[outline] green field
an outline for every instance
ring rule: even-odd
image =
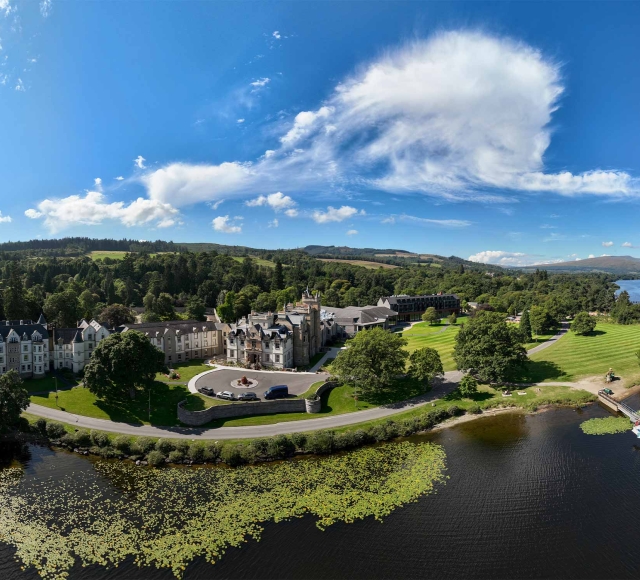
[[[132,252],[118,251],[93,251],[86,255],[93,260],[97,260],[107,258],[114,260],[123,260],[126,254]],[[154,256],[158,254],[148,254],[151,256]]]
[[[179,424],[177,417],[177,405],[180,401],[187,400],[186,409],[193,410],[202,410],[218,403],[214,399],[190,393],[185,385],[156,382],[151,395],[151,417],[149,421],[149,399],[141,393],[135,401],[124,401],[120,403],[108,403],[97,398],[88,389],[81,387],[59,392],[57,403],[54,391],[44,395],[31,395],[31,402],[40,405],[80,415],[109,420],[137,424],[148,424],[162,426],[171,426]]]
[[[56,389],[56,380],[53,375],[49,374],[44,377],[37,379],[25,379],[24,384],[29,393],[55,391]],[[71,383],[72,387],[78,384],[78,380],[72,376],[66,376],[66,382],[58,378],[57,381],[57,388],[60,390],[69,388],[67,384]]]
[[[273,269],[275,266],[275,262],[252,256],[251,257],[255,265],[268,267]],[[241,263],[244,261],[245,257],[238,257],[234,256],[233,259]]]
[[[459,318],[456,324],[447,326],[443,324],[431,325],[425,322],[418,323],[411,328],[401,333],[408,341],[407,349],[410,353],[419,348],[427,347],[434,348],[440,355],[443,365],[445,371],[455,370],[456,366],[453,357],[453,351],[455,344],[455,338],[461,326],[464,322],[465,318]]]
[[[521,378],[526,381],[573,381],[583,377],[598,376],[603,378],[609,367],[613,368],[616,375],[621,376],[627,387],[640,376],[640,368],[635,354],[640,348],[640,325],[623,325],[599,323],[591,336],[580,336],[569,332],[554,344],[546,349],[531,356],[531,362]]]
[[[204,364],[204,360],[200,359],[196,359],[181,363],[175,363],[171,365],[171,369],[177,371],[181,378],[173,380],[163,373],[157,373],[156,378],[157,381],[165,382],[170,384],[181,383],[186,383],[195,376],[203,372],[211,370],[215,368]]]
[[[353,260],[328,258],[321,258],[318,260],[325,262],[331,262],[344,263],[363,267],[369,269],[377,269],[379,268],[392,269],[399,268],[396,265],[364,260]]]

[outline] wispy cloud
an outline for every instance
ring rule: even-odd
[[[633,245],[631,242],[625,242],[621,244],[621,247],[630,248],[636,248],[640,247],[640,246]]]
[[[340,222],[358,215],[365,215],[366,211],[362,210],[358,211],[356,208],[349,206],[343,206],[339,208],[336,208],[329,206],[326,211],[318,210],[314,210],[312,214],[312,219],[317,223]]]
[[[146,168],[145,164],[143,163],[147,160],[145,158],[140,155],[134,160],[134,164],[139,168],[142,169]]]
[[[351,229],[346,232],[346,235],[350,236],[357,235],[359,230]]]
[[[462,228],[471,226],[472,222],[467,220],[451,219],[437,219],[425,218],[404,214],[392,215],[382,219],[380,223],[393,225],[398,221],[413,223],[424,226],[438,226],[452,228]]]
[[[50,15],[52,8],[52,0],[41,0],[39,8],[40,8],[40,12],[43,17],[46,18]]]
[[[614,244],[614,242],[612,241],[603,241],[602,244],[603,247],[612,247]]]
[[[494,250],[487,250],[469,256],[467,260],[485,264],[492,264],[507,267],[520,266],[526,266],[536,264],[550,264],[562,262],[562,258],[548,259],[544,259],[538,255],[519,252],[498,251]]]

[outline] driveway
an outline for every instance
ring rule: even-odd
[[[237,395],[244,392],[255,392],[261,399],[264,392],[270,387],[278,385],[287,385],[291,395],[298,395],[307,391],[312,384],[319,381],[323,377],[308,373],[274,372],[255,371],[242,369],[221,368],[210,371],[196,378],[194,386],[198,390],[204,387],[210,387],[217,393],[221,391],[230,391]],[[244,377],[258,381],[257,386],[249,388],[236,388],[231,386],[232,382]],[[190,381],[190,388],[193,383]]]

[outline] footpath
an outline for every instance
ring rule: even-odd
[[[371,409],[338,415],[264,425],[236,427],[202,428],[168,426],[164,427],[130,423],[114,422],[109,420],[92,418],[34,404],[30,404],[26,412],[41,417],[70,424],[80,428],[97,430],[128,435],[170,438],[220,440],[256,438],[326,429],[333,429],[379,419],[387,418],[402,412],[426,405],[448,394],[457,388],[462,376],[461,371],[450,371],[445,373],[443,379],[439,380],[427,394],[400,402]],[[529,350],[527,354],[532,354],[550,346],[567,332],[569,325],[564,322],[562,329],[547,341]],[[557,383],[535,383],[541,386],[559,385],[585,389],[592,392],[601,386],[584,381],[576,383],[567,382]],[[340,349],[334,347],[313,368],[320,368],[322,362],[328,358],[335,358]]]

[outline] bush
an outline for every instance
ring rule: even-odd
[[[105,447],[109,446],[110,442],[110,438],[106,433],[97,431],[91,431],[91,439],[94,444],[99,447]]]
[[[174,442],[174,446],[175,450],[180,451],[184,456],[188,453],[190,445],[189,441],[184,439],[179,439]]]
[[[227,444],[222,447],[221,454],[221,460],[228,465],[234,467],[243,464],[245,460],[243,453],[243,446],[238,444]]]
[[[458,388],[459,393],[464,397],[469,397],[478,392],[478,388],[477,390],[478,385],[477,380],[473,376],[469,374],[465,374],[461,379]]]
[[[165,455],[157,450],[153,450],[148,453],[147,457],[147,461],[149,465],[156,467],[165,464]]]
[[[34,425],[38,432],[43,435],[43,436],[47,434],[47,423],[46,419],[42,418],[38,418]]]
[[[79,447],[90,447],[92,443],[91,440],[91,436],[89,432],[85,430],[80,430],[75,433],[74,438],[75,445]]]
[[[68,433],[65,433],[60,439],[60,443],[65,446],[72,447],[75,445],[74,436]]]
[[[328,454],[332,452],[333,448],[335,435],[333,431],[325,431],[321,430],[315,432],[308,438],[305,449],[311,453],[322,454]]]
[[[296,448],[300,450],[304,450],[306,445],[307,439],[307,435],[303,433],[294,433],[291,435],[291,439]]]
[[[471,404],[467,409],[467,413],[470,414],[480,414],[482,411],[479,405],[475,404]]]
[[[169,452],[168,461],[171,463],[181,463],[184,459],[184,454],[180,451],[176,450]]]
[[[132,444],[131,449],[135,455],[146,455],[155,448],[155,443],[153,439],[149,437],[140,437]]]
[[[462,410],[458,406],[454,405],[452,405],[448,407],[446,411],[447,413],[450,417],[454,417],[462,414]]]
[[[205,444],[204,451],[204,458],[206,462],[212,463],[216,461],[220,457],[221,447],[217,442],[209,442]]]
[[[129,454],[130,452],[131,442],[129,437],[124,435],[118,435],[113,442],[114,447],[121,452],[125,454]]]
[[[283,458],[292,455],[295,451],[295,447],[291,440],[285,435],[278,435],[268,440],[267,454],[271,459]]]
[[[189,448],[188,454],[190,459],[195,463],[203,463],[205,454],[204,446],[200,443],[192,443]]]
[[[58,439],[65,435],[66,431],[64,427],[61,423],[53,422],[49,422],[46,426],[46,432],[47,436],[51,439]]]
[[[251,441],[249,445],[253,454],[257,457],[260,456],[266,456],[268,452],[269,440],[264,438],[260,438]]]
[[[173,441],[166,439],[159,439],[155,445],[155,449],[165,455],[167,455],[176,448],[174,444]]]

